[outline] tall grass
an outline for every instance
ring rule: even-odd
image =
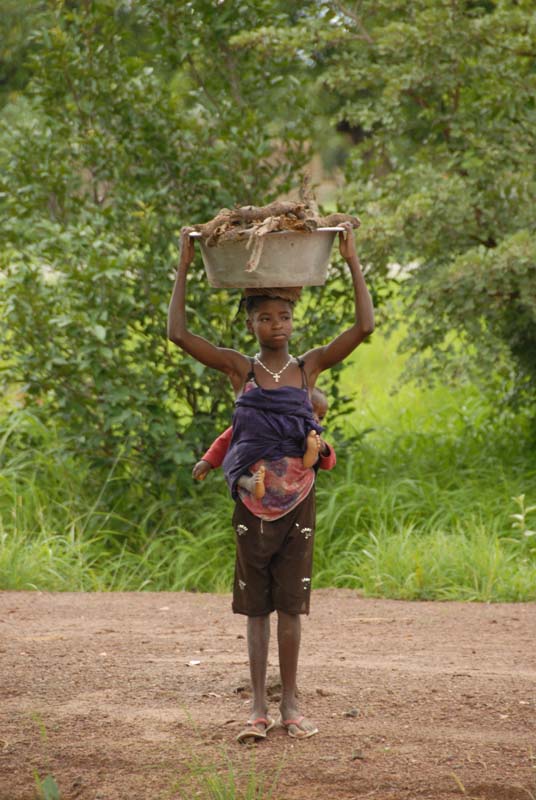
[[[231,503],[227,498],[219,475],[202,497],[194,486],[177,501],[171,490],[166,498],[144,501],[139,488],[130,481],[120,462],[104,475],[93,471],[64,445],[52,426],[45,427],[27,412],[20,411],[10,416],[0,435],[0,589],[86,590],[179,589],[223,591],[229,587],[232,573],[233,545],[229,524]],[[22,445],[29,440],[40,443],[38,449],[28,449]],[[10,447],[10,436],[18,440]]]
[[[344,460],[345,477],[320,476],[318,492],[318,530],[315,559],[316,586],[351,586],[371,595],[406,598],[502,600],[516,600],[536,598],[536,550],[531,539],[512,529],[512,515],[518,510],[514,498],[521,484],[531,487],[532,495],[536,497],[535,476],[517,450],[502,458],[489,446],[485,449],[477,437],[471,444],[470,437],[439,441],[434,435],[405,435],[388,447],[364,442],[356,453],[347,448],[339,453],[339,461]]]
[[[525,418],[513,416],[498,423],[493,410],[472,385],[451,392],[443,388],[428,390],[407,386],[395,396],[389,393],[404,365],[391,343],[378,336],[374,344],[360,348],[343,379],[356,396],[356,410],[348,421],[345,440],[337,443],[338,466],[334,472],[318,474],[318,520],[315,549],[315,586],[353,587],[369,595],[405,598],[451,598],[492,601],[536,599],[536,536],[527,536],[515,520],[520,495],[525,494],[527,510],[536,502],[536,467]],[[23,410],[4,415],[0,427],[0,588],[64,590],[175,590],[228,591],[232,581],[234,544],[230,521],[232,509],[221,474],[213,473],[202,485],[191,482],[188,468],[157,498],[149,499],[129,477],[120,460],[105,474],[90,469],[57,435],[52,424],[45,427]],[[528,511],[523,525],[535,529],[536,511]],[[39,442],[31,452],[24,443]]]

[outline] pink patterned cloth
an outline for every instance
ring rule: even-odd
[[[284,457],[274,461],[260,460],[251,465],[250,470],[253,474],[262,466],[266,468],[265,479],[266,493],[262,499],[258,499],[241,487],[237,487],[239,497],[248,510],[257,517],[266,521],[273,521],[288,513],[306,498],[314,485],[315,477],[315,472],[313,468],[305,468],[301,457]]]

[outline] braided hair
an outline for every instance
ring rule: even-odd
[[[273,295],[265,295],[258,294],[254,295],[242,295],[239,302],[236,314],[234,319],[237,321],[244,307],[248,316],[266,301],[275,300],[281,300],[288,303],[294,310],[295,301],[287,298]]]

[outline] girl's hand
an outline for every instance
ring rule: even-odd
[[[353,229],[350,222],[345,222],[341,224],[346,230],[339,232],[339,247],[341,255],[347,262],[354,260],[359,261],[355,246],[355,241]]]
[[[192,473],[192,477],[197,480],[201,481],[205,478],[208,473],[212,468],[211,464],[208,461],[201,460],[195,464]]]
[[[194,231],[193,227],[186,226],[181,229],[180,244],[180,258],[179,267],[186,270],[187,268],[193,260],[195,255],[195,249],[194,240],[190,237],[190,233]]]

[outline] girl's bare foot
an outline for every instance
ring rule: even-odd
[[[320,437],[315,430],[311,430],[307,436],[306,449],[303,458],[303,466],[307,468],[312,467],[318,459],[321,446],[321,441]]]

